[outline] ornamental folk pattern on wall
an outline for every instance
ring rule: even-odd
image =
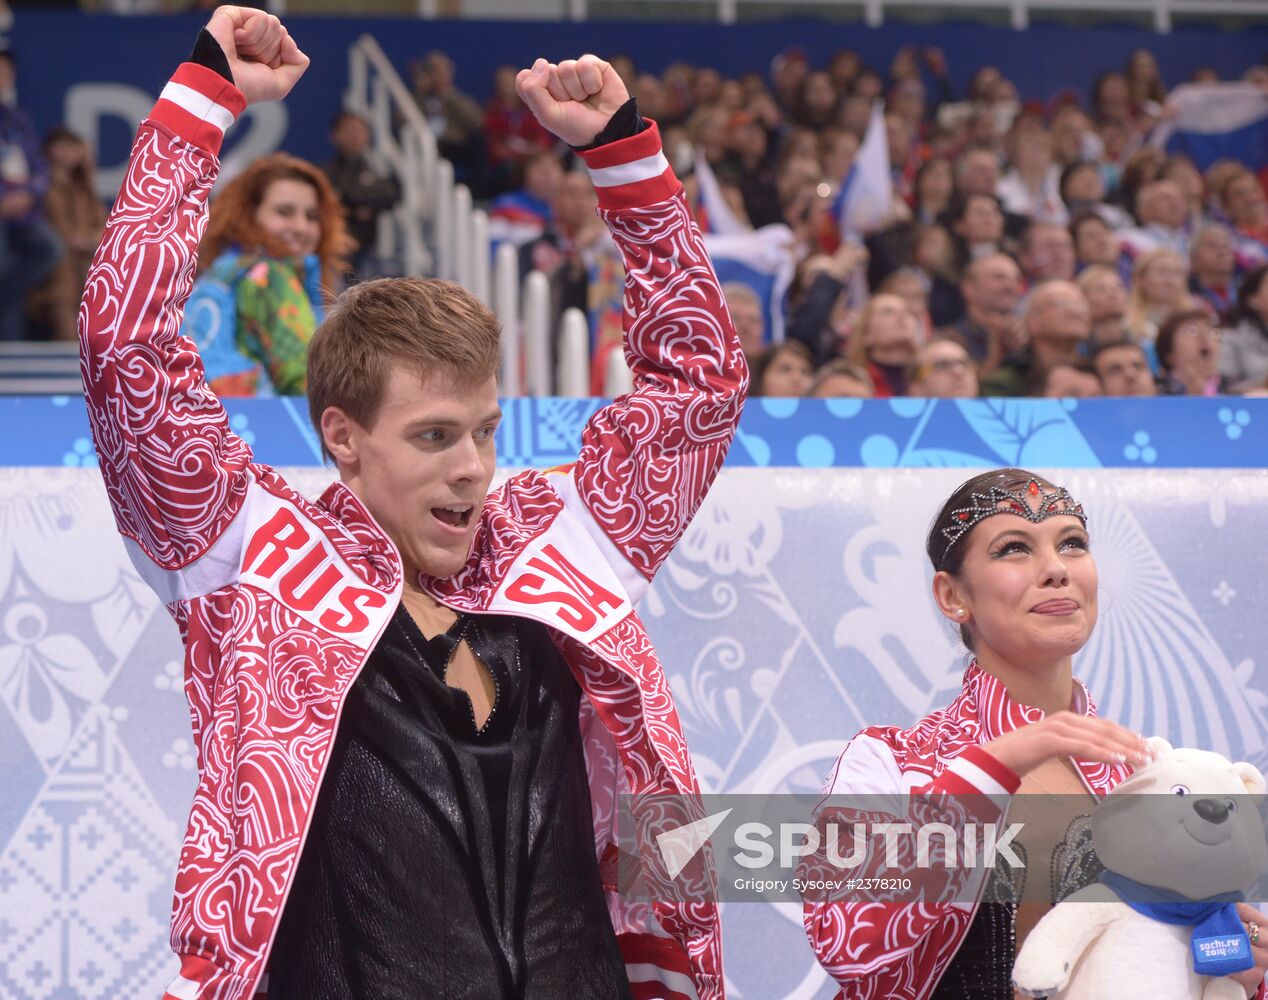
[[[158,996],[175,971],[166,938],[178,846],[195,780],[176,629],[124,555],[95,469],[0,469],[0,754],[6,779],[0,809],[0,996],[17,1000],[81,1000]],[[907,723],[952,698],[966,655],[931,602],[923,536],[940,501],[969,473],[961,469],[740,469],[726,469],[640,607],[669,676],[705,792],[816,791],[844,742],[865,723]],[[1052,476],[1086,506],[1101,581],[1099,626],[1075,665],[1106,715],[1179,744],[1207,747],[1264,766],[1268,679],[1261,652],[1268,638],[1261,567],[1268,563],[1268,539],[1260,528],[1268,481],[1257,471],[1221,470],[1216,492],[1209,471],[1086,469]],[[723,908],[729,996],[755,999],[829,997],[834,992],[803,940],[800,907],[736,903]],[[313,497],[331,480],[329,470],[286,470],[291,482]]]

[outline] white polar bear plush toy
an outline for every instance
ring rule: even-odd
[[[1148,740],[1156,758],[1120,784],[1092,811],[1093,845],[1108,877],[1071,895],[1047,913],[1027,937],[1014,965],[1013,982],[1021,996],[1086,1000],[1246,1000],[1243,987],[1223,973],[1208,976],[1195,971],[1195,948],[1211,961],[1237,964],[1234,955],[1250,952],[1243,926],[1233,913],[1221,908],[1213,923],[1170,923],[1138,911],[1135,903],[1159,889],[1170,914],[1192,912],[1198,902],[1247,890],[1263,873],[1268,858],[1263,821],[1255,807],[1265,794],[1265,777],[1247,762],[1232,763],[1219,754],[1195,749],[1172,749],[1164,739]],[[1131,886],[1129,906],[1112,887]]]

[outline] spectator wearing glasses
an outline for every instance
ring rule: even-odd
[[[938,336],[920,349],[912,366],[909,378],[908,396],[939,398],[973,398],[978,396],[979,390],[977,367],[962,342],[952,336]]]
[[[1212,396],[1221,394],[1225,388],[1219,372],[1221,334],[1204,308],[1194,308],[1175,312],[1167,317],[1159,330],[1156,346],[1162,371],[1161,383],[1163,394]]]

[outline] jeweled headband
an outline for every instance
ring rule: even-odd
[[[969,506],[959,508],[951,512],[949,525],[942,529],[942,535],[948,540],[938,563],[945,563],[946,556],[957,541],[979,522],[991,516],[1007,513],[1021,516],[1034,523],[1039,523],[1052,516],[1069,515],[1077,517],[1086,528],[1087,518],[1083,508],[1064,487],[1046,490],[1032,478],[1023,489],[1007,490],[994,485],[985,493],[972,493]]]

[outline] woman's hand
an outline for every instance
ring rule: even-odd
[[[984,749],[1019,775],[1023,775],[1048,760],[1065,757],[1108,764],[1127,764],[1138,766],[1148,763],[1152,758],[1144,739],[1138,734],[1110,720],[1085,716],[1067,710],[1051,714],[1039,722],[1023,726],[984,745]]]
[[[1268,972],[1268,915],[1247,903],[1242,902],[1237,904],[1238,916],[1247,926],[1247,930],[1252,939],[1251,952],[1256,964],[1252,969],[1229,976],[1246,990],[1247,997],[1254,997]]]

